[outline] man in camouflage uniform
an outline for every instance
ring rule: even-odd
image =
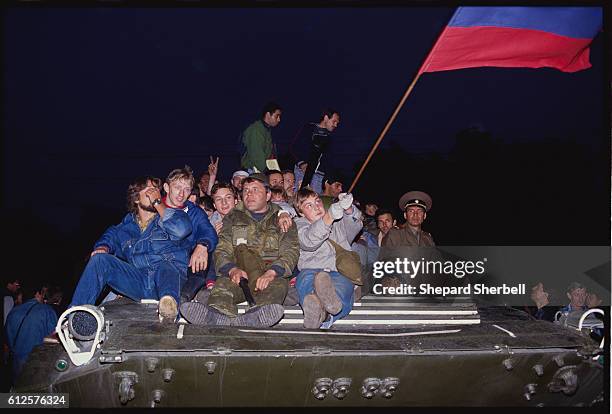
[[[296,227],[292,226],[285,232],[281,231],[277,225],[277,218],[281,209],[276,205],[269,202],[271,195],[266,176],[257,172],[243,181],[243,202],[225,216],[217,247],[214,256],[218,278],[206,305],[196,302],[185,303],[181,308],[182,315],[192,324],[268,327],[274,325],[282,318],[284,310],[281,304],[287,293],[289,278],[298,261],[299,249]],[[245,295],[239,284],[243,278],[248,280],[248,287],[256,303],[244,315],[238,315],[237,304],[246,300]]]

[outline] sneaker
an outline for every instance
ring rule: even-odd
[[[173,323],[176,319],[178,312],[178,308],[176,300],[172,296],[166,295],[159,300],[158,309],[159,317],[161,322]]]
[[[329,273],[325,272],[318,272],[314,278],[314,289],[316,294],[320,300],[323,307],[328,313],[334,315],[339,313],[343,307],[340,299],[337,294]]]
[[[282,305],[278,304],[267,304],[265,305],[258,305],[249,309],[243,314],[238,315],[232,322],[232,325],[236,326],[253,327],[271,327],[280,321],[284,315],[284,309]]]
[[[204,304],[196,302],[188,302],[181,305],[181,315],[190,323],[196,325],[231,326],[231,319],[227,316],[219,312],[215,309]]]
[[[304,315],[304,328],[309,329],[316,329],[320,327],[325,318],[326,313],[317,295],[311,293],[305,296],[302,306],[303,311]]]

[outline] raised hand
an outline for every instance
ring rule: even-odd
[[[218,169],[219,157],[216,157],[216,161],[215,159],[214,161],[212,156],[210,156],[210,163],[208,167],[208,171],[210,176],[216,176],[217,174]]]
[[[353,202],[353,197],[351,193],[341,193],[339,196],[339,203],[343,210],[349,209],[352,206]]]

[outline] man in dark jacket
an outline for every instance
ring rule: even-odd
[[[308,160],[308,164],[300,188],[304,188],[310,184],[313,176],[320,166],[322,156],[328,147],[330,140],[330,134],[338,127],[340,120],[340,116],[337,110],[331,109],[326,109],[323,113],[319,122],[310,124],[306,133],[310,135],[311,144],[310,153]]]
[[[6,331],[9,347],[13,357],[12,363],[13,379],[17,378],[34,347],[41,345],[46,337],[50,336],[54,333],[58,318],[52,307],[44,303],[43,296],[42,286],[38,286],[32,291],[33,297],[22,304],[12,309],[7,316],[6,327]]]
[[[204,278],[192,277],[208,269],[209,257],[217,246],[218,237],[205,212],[195,204],[188,200],[196,182],[191,169],[187,165],[182,168],[172,170],[167,177],[163,187],[167,195],[162,199],[163,204],[167,207],[184,211],[190,218],[193,231],[188,237],[191,254],[189,260],[188,283],[182,293],[185,299],[191,299],[204,282]]]
[[[193,243],[188,237],[192,231],[192,224],[188,214],[179,209],[168,208],[162,203],[160,189],[162,180],[152,177],[142,177],[135,180],[128,188],[128,213],[120,224],[110,227],[96,243],[90,259],[75,290],[70,306],[94,304],[107,283],[115,291],[133,300],[150,299],[159,299],[159,313],[161,321],[174,321],[178,311],[180,285],[185,282],[189,254]]]
[[[271,159],[276,157],[274,144],[273,144],[271,132],[272,128],[278,126],[281,120],[282,108],[274,102],[270,102],[265,105],[262,111],[261,119],[254,122],[245,129],[240,138],[242,151],[241,152],[241,167],[245,170],[254,171],[254,166],[259,172],[263,172],[266,168],[266,160]]]

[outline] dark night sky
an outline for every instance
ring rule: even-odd
[[[221,155],[221,175],[227,178],[237,167],[237,136],[257,115],[268,99],[276,99],[284,108],[282,123],[272,133],[282,153],[303,123],[315,120],[323,106],[339,108],[342,118],[333,149],[334,164],[352,178],[354,166],[363,160],[437,36],[454,12],[450,7],[403,7],[395,8],[230,9],[26,8],[5,9],[3,17],[3,126],[3,208],[28,208],[60,234],[69,235],[96,217],[85,216],[83,205],[118,211],[114,221],[121,219],[126,186],[134,176],[150,173],[164,177],[172,169],[188,163],[198,174],[206,168],[210,154]],[[578,140],[592,155],[608,151],[605,63],[604,34],[600,32],[591,47],[592,69],[570,74],[550,69],[518,69],[482,68],[425,74],[419,81],[383,144],[383,149],[398,145],[409,153],[450,152],[458,131],[477,124],[506,144],[535,141],[551,137]],[[600,202],[610,202],[608,179],[602,181]],[[98,234],[81,242],[89,246]],[[411,186],[409,177],[403,177],[407,191]],[[609,217],[602,217],[602,226],[609,226]],[[397,167],[397,178],[402,177],[402,166]],[[113,223],[106,220],[99,229]]]

